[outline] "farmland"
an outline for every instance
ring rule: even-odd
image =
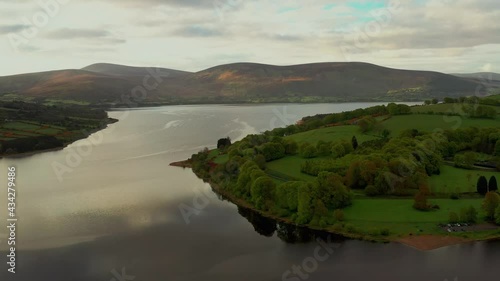
[[[18,101],[0,102],[0,155],[12,155],[62,147],[66,144],[81,138],[85,137],[94,130],[101,128],[113,120],[107,118],[107,114],[101,110],[90,109],[83,106],[70,103],[58,106],[50,106],[28,102]]]

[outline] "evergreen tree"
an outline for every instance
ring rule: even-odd
[[[354,150],[356,150],[358,146],[358,142],[356,137],[354,135],[352,138],[352,146]]]
[[[491,176],[490,180],[489,181],[488,187],[488,191],[497,191],[498,189],[497,181],[495,176]]]
[[[488,183],[486,177],[482,176],[478,179],[477,186],[477,192],[482,195],[485,195],[488,191]]]

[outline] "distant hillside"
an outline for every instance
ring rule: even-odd
[[[480,72],[476,73],[455,73],[451,75],[453,75],[464,78],[470,78],[488,80],[493,80],[500,81],[500,75],[499,73],[487,72]]]
[[[299,99],[305,97],[321,97],[342,100],[417,100],[423,97],[438,97],[473,94],[478,84],[449,75],[436,72],[400,70],[387,68],[365,63],[322,63],[287,66],[277,66],[247,63],[239,63],[214,67],[185,77],[188,85],[192,85],[191,89],[199,91],[208,91],[211,96],[238,97],[244,97],[256,99],[263,99],[274,97],[293,99]]]
[[[480,83],[482,86],[482,88],[488,88],[488,94],[496,94],[500,93],[500,75],[499,73],[487,72],[480,72],[476,73],[472,73],[452,74],[456,76],[467,79],[476,83]]]
[[[98,102],[102,100],[106,100],[111,96],[119,96],[118,94],[122,92],[129,91],[133,85],[129,79],[127,79],[81,70],[62,70],[60,71],[55,71],[0,77],[0,93],[14,93],[22,96],[34,98],[37,100],[42,100],[47,98],[51,98],[77,100],[92,102]]]
[[[136,101],[143,105],[191,103],[282,102],[327,102],[350,101],[404,101],[473,95],[481,82],[468,78],[463,78],[436,72],[392,69],[365,63],[321,63],[286,66],[278,66],[250,63],[237,63],[214,67],[209,69],[194,73],[162,68],[155,70],[161,81],[156,85],[154,79],[148,80],[156,87],[145,87],[144,78],[151,73],[151,68],[133,67],[109,64],[95,64],[80,70],[65,70],[0,77],[0,95],[7,93],[36,100],[55,99],[63,99],[88,102],[96,104],[113,105],[124,96],[130,95],[133,89],[139,86],[147,88],[145,99]]]
[[[82,68],[83,70],[105,74],[111,75],[130,76],[143,76],[148,75],[152,68],[144,67],[135,67],[104,63],[98,63]],[[162,68],[155,68],[155,70],[161,72],[162,76],[169,77],[177,77],[186,75],[191,73],[189,72],[181,71],[177,70]]]

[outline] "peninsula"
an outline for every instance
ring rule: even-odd
[[[296,124],[249,136],[240,141],[210,150],[206,149],[194,155],[186,162],[179,162],[176,166],[191,167],[198,176],[211,184],[214,190],[238,205],[250,209],[275,220],[342,235],[350,238],[381,242],[396,241],[424,250],[470,241],[500,238],[500,198],[497,181],[500,176],[500,95],[483,98],[445,98],[443,103],[431,100],[420,106],[410,106],[394,103],[346,112],[306,117]]]

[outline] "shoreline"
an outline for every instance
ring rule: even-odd
[[[102,130],[107,129],[110,124],[114,124],[120,121],[117,119],[112,118],[108,117],[104,123],[104,125],[99,128],[88,131],[87,133],[83,135],[79,138],[67,143],[64,143],[63,146],[51,148],[49,149],[38,150],[12,154],[0,155],[0,159],[12,159],[23,158],[28,157],[47,152],[53,152],[65,149],[67,147],[71,144],[77,141],[87,138],[91,135]]]
[[[425,100],[399,100],[395,101],[389,100],[357,100],[353,101],[324,101],[302,102],[273,101],[257,102],[236,101],[232,102],[222,102],[206,103],[200,102],[188,103],[173,103],[143,104],[139,104],[133,107],[130,107],[126,105],[122,106],[113,106],[109,107],[106,105],[97,105],[100,107],[104,108],[108,111],[114,111],[129,110],[160,107],[169,106],[192,106],[213,105],[217,105],[221,106],[228,105],[240,105],[244,106],[253,105],[264,105],[287,104],[295,104],[299,105],[316,104],[334,104],[357,103],[419,103],[423,103]]]
[[[190,159],[187,160],[174,162],[173,162],[169,164],[169,166],[185,168],[192,168],[192,163]]]
[[[298,225],[289,219],[280,217],[257,209],[251,204],[244,200],[235,196],[223,189],[217,184],[208,179],[201,178],[193,171],[194,174],[205,182],[209,184],[214,191],[225,198],[227,200],[239,207],[245,208],[255,212],[264,217],[277,221],[307,228],[311,230],[320,231],[336,235],[342,236],[347,239],[354,239],[368,242],[387,243],[398,243],[415,249],[421,251],[429,251],[445,247],[475,242],[494,240],[500,240],[499,236],[484,238],[486,239],[480,239],[466,238],[455,236],[451,236],[444,233],[443,235],[429,234],[416,235],[396,236],[384,238],[382,237],[375,237],[368,235],[353,233],[334,231],[330,229],[324,229],[308,225]],[[187,160],[174,162],[170,164],[170,166],[186,168],[186,167],[191,168],[191,166],[182,166],[186,163],[192,164],[190,159]]]
[[[426,235],[422,235],[418,236],[409,236],[401,238],[394,241],[413,248],[422,251],[428,251],[438,249],[444,247],[475,242],[478,242],[478,240],[464,238],[451,236]]]

